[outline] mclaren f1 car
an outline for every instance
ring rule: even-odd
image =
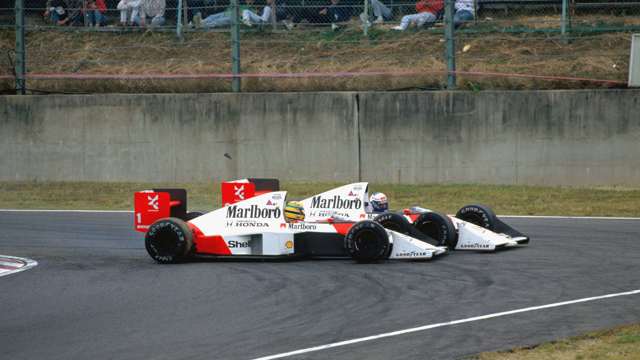
[[[219,259],[244,258],[350,257],[360,262],[373,262],[386,259],[424,260],[448,252],[446,247],[431,244],[404,232],[384,227],[381,223],[364,218],[355,221],[334,216],[323,219],[315,216],[313,221],[292,221],[285,217],[287,191],[270,191],[279,187],[272,180],[248,179],[223,184],[223,207],[205,214],[187,211],[187,195],[184,189],[159,189],[136,192],[134,198],[134,221],[136,230],[145,233],[145,247],[149,255],[159,263],[173,263],[196,257],[211,257]]]
[[[342,186],[310,197],[302,201],[306,214],[306,222],[315,222],[337,217],[345,221],[355,222],[365,220],[373,220],[388,229],[420,239],[437,246],[445,246],[451,250],[466,250],[493,251],[501,248],[514,247],[529,243],[529,237],[500,220],[489,207],[482,205],[467,205],[459,209],[455,216],[449,216],[426,208],[414,207],[397,212],[374,213],[369,209],[368,183],[360,182]]]

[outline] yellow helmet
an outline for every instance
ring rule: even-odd
[[[284,215],[287,222],[299,221],[303,221],[305,218],[304,209],[302,203],[295,201],[288,201],[284,209]]]

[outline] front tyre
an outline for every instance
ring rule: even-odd
[[[458,235],[452,221],[447,215],[434,212],[427,212],[420,215],[413,224],[419,232],[435,240],[436,243],[432,245],[441,246],[447,246],[450,250],[454,250],[458,241]]]
[[[456,214],[456,218],[464,221],[469,222],[481,227],[494,231],[498,222],[497,216],[495,214],[492,209],[483,205],[476,204],[472,205],[468,205],[461,208]]]
[[[145,236],[145,247],[149,255],[158,263],[174,263],[182,261],[188,256],[193,246],[193,233],[184,220],[176,218],[164,218],[158,220],[151,225]]]
[[[379,223],[372,221],[366,220],[354,224],[347,233],[345,237],[345,247],[349,255],[358,262],[365,263],[374,262],[383,259],[387,257],[391,245],[386,231]]]

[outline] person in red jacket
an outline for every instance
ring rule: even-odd
[[[403,16],[400,25],[393,28],[394,30],[405,31],[411,24],[415,24],[419,28],[425,25],[431,26],[437,19],[444,7],[444,0],[421,0],[416,3],[416,9],[417,13]]]
[[[87,20],[87,24],[90,26],[95,26],[97,27],[105,25],[107,20],[105,15],[104,15],[107,9],[104,0],[86,0],[86,7],[85,16]]]

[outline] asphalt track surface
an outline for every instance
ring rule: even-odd
[[[395,262],[361,265],[348,260],[313,260],[289,262],[198,262],[175,265],[157,265],[145,254],[141,235],[133,231],[131,213],[46,213],[0,212],[0,254],[32,258],[40,264],[35,268],[0,278],[0,359],[248,359],[419,326],[562,301],[640,289],[640,220],[554,219],[506,219],[509,223],[533,238],[529,247],[491,253],[457,252],[429,262]],[[438,328],[293,356],[297,359],[454,359],[485,351],[524,346],[612,326],[640,321],[640,294],[594,301]]]

